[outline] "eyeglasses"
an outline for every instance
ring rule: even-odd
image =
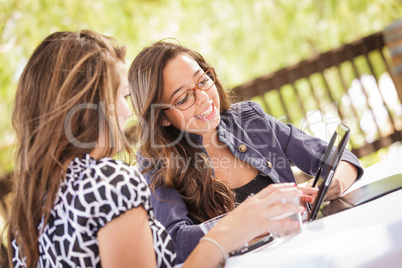
[[[197,81],[194,87],[193,88],[186,91],[179,96],[175,101],[173,105],[167,108],[162,109],[162,111],[170,110],[171,109],[175,107],[180,110],[184,111],[188,109],[193,106],[196,100],[196,90],[198,89],[204,91],[206,91],[210,89],[215,83],[215,76],[214,69],[210,68],[205,71]]]

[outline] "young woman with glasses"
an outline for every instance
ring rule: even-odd
[[[15,171],[11,219],[8,228],[8,247],[10,264],[15,267],[173,267],[176,262],[176,256],[171,239],[162,225],[155,219],[150,200],[151,193],[142,175],[131,166],[121,161],[110,158],[123,148],[130,154],[130,146],[124,135],[125,124],[132,114],[127,98],[129,94],[127,72],[124,63],[125,48],[118,46],[114,39],[89,31],[57,32],[44,39],[31,56],[19,80],[13,116],[13,125],[16,131],[18,144]],[[185,263],[183,267],[213,267],[225,260],[228,252],[255,237],[281,225],[294,226],[295,222],[283,220],[273,221],[268,220],[284,213],[292,213],[304,211],[302,206],[280,204],[281,198],[302,196],[302,192],[290,183],[268,188],[251,198],[212,229]],[[197,72],[196,79],[200,78],[199,87],[209,86],[211,82],[207,77],[209,73]],[[193,96],[191,92],[174,105],[182,105]]]
[[[139,126],[135,132],[138,152],[138,166],[150,184],[153,194],[152,199],[156,216],[167,229],[173,239],[179,262],[184,261],[194,248],[204,234],[199,224],[214,217],[231,211],[249,197],[254,195],[269,185],[295,181],[290,165],[295,165],[308,174],[313,175],[317,172],[320,160],[327,144],[322,140],[309,136],[293,126],[285,124],[266,114],[258,104],[248,101],[231,105],[227,94],[217,76],[216,72],[199,53],[175,43],[160,41],[144,49],[134,60],[129,71],[129,80],[132,99]],[[351,152],[346,152],[328,194],[328,199],[339,197],[363,172],[356,157]],[[301,188],[306,194],[309,189]],[[306,196],[304,201],[312,201]]]

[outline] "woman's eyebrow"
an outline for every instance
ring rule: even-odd
[[[170,101],[176,93],[177,93],[185,86],[183,85],[181,86],[174,91],[171,96],[169,100]],[[193,78],[195,78],[202,70],[201,68],[199,69],[193,74]]]

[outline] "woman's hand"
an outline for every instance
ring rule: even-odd
[[[210,230],[206,236],[213,239],[221,245],[227,254],[245,243],[260,235],[264,234],[272,230],[276,230],[282,228],[295,228],[300,223],[291,221],[285,218],[276,220],[271,219],[286,213],[304,213],[304,207],[292,204],[281,203],[283,198],[296,197],[301,198],[304,194],[303,190],[308,194],[314,194],[317,190],[313,188],[306,189],[300,189],[293,183],[284,183],[280,184],[271,184],[252,197],[247,199],[239,206],[222,219]],[[194,267],[217,266],[219,259],[222,256],[216,246],[210,243],[199,243],[186,261],[184,267]],[[207,254],[210,258],[206,259]]]
[[[248,199],[222,219],[216,226],[209,231],[208,236],[212,236],[221,242],[223,247],[229,252],[259,235],[266,233],[270,230],[278,229],[282,225],[297,224],[297,222],[290,222],[285,219],[275,220],[269,220],[286,213],[303,213],[305,207],[292,204],[285,204],[281,202],[281,199],[289,197],[296,197],[301,198],[304,194],[302,190],[298,189],[294,183],[285,183],[281,184],[272,184],[262,190],[254,196]],[[311,193],[317,192],[312,188]]]
[[[329,201],[341,197],[344,192],[354,183],[357,177],[357,170],[354,166],[347,162],[343,161],[341,161],[338,166],[334,175],[334,177],[331,183],[324,201]]]
[[[341,197],[344,192],[353,184],[357,177],[357,171],[356,167],[345,161],[341,161],[338,166],[335,173],[325,198],[324,201],[329,201]],[[312,187],[313,179],[307,183],[306,187]],[[312,195],[313,201],[315,201],[316,195]]]
[[[303,194],[300,200],[300,204],[303,206],[305,206],[306,203],[313,203],[314,199],[313,200],[313,196],[315,197],[318,192],[318,188],[306,187],[302,187],[300,186],[297,188],[303,192]]]

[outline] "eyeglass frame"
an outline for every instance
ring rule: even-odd
[[[196,84],[194,87],[188,90],[187,90],[181,94],[175,99],[174,103],[176,103],[176,102],[181,95],[187,92],[192,91],[193,91],[194,101],[195,102],[188,107],[189,108],[183,109],[182,109],[176,106],[176,104],[174,104],[171,106],[167,108],[163,108],[162,111],[165,111],[170,110],[176,107],[178,109],[182,111],[185,111],[191,108],[195,103],[197,98],[196,95],[196,90],[198,89],[205,92],[212,88],[212,86],[214,86],[216,82],[215,72],[214,68],[210,67],[212,68],[207,68],[201,76],[197,79]],[[203,75],[207,73],[208,71],[212,71],[214,77],[212,77],[214,81],[213,82],[209,88],[204,90],[198,86],[198,84]],[[211,77],[210,78],[211,80]]]

